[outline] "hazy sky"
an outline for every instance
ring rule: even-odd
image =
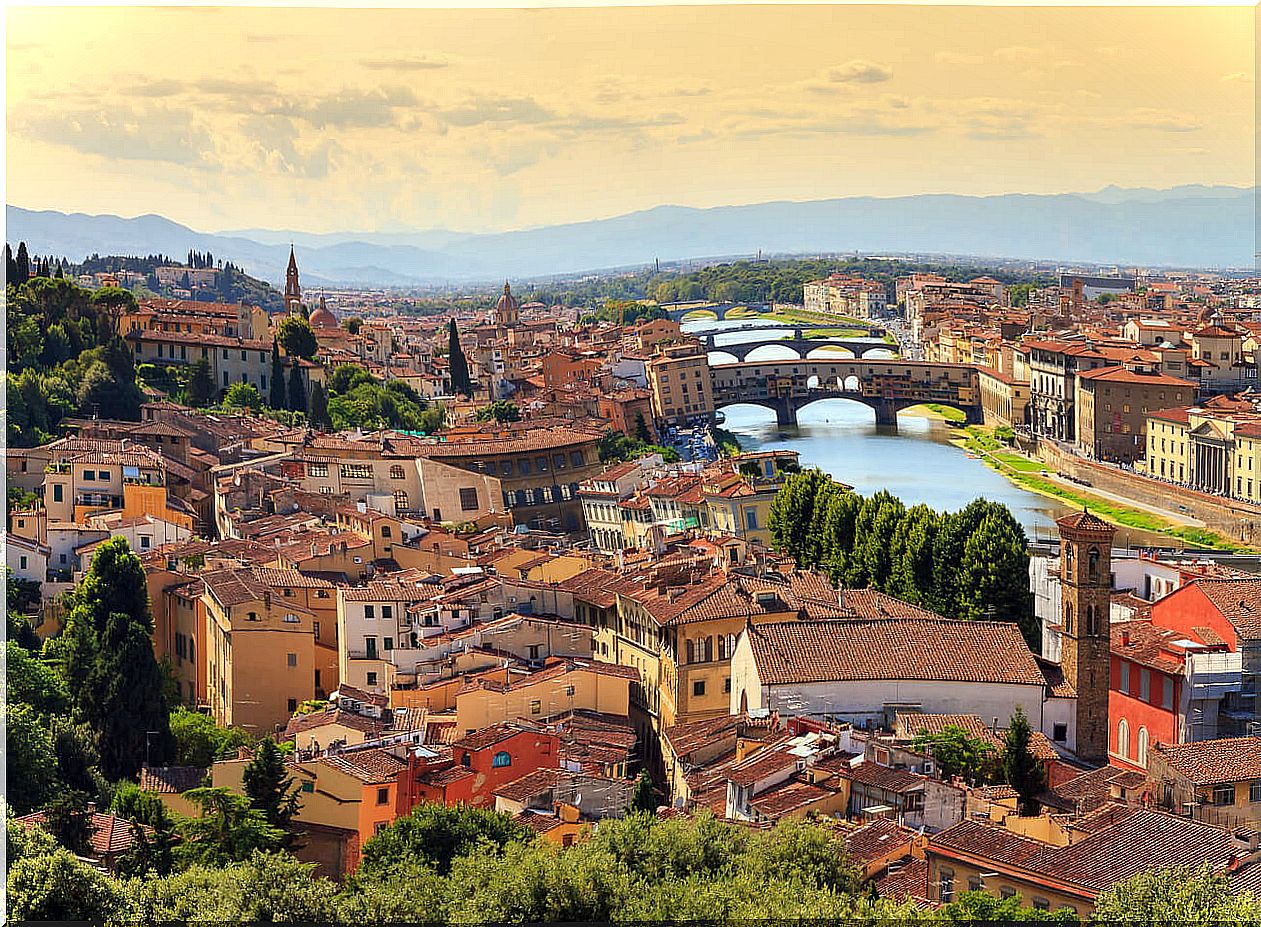
[[[593,218],[669,203],[700,206],[864,194],[1054,192],[1128,186],[1254,182],[1254,12],[1252,8],[713,7],[444,11],[296,9],[10,9],[7,15],[7,200],[19,206],[129,215],[157,212],[201,230],[260,227],[315,231],[413,228],[502,229]]]

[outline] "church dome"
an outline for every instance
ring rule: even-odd
[[[518,301],[511,293],[509,284],[505,282],[503,292],[496,305],[496,311],[501,312],[504,310],[516,310],[518,307]]]
[[[339,324],[334,314],[326,308],[323,297],[321,297],[320,304],[310,315],[309,322],[313,329],[334,329],[338,328]]]

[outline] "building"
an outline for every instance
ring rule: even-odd
[[[1215,396],[1199,406],[1172,407],[1150,412],[1147,418],[1146,470],[1150,476],[1185,485],[1203,492],[1226,497],[1261,506],[1261,410],[1254,400],[1231,400]]]
[[[1116,530],[1112,525],[1084,510],[1058,519],[1056,524],[1061,538],[1061,665],[1065,682],[1076,694],[1073,752],[1082,760],[1100,765],[1108,763],[1109,697],[1112,664],[1110,630],[1111,576],[1111,543]]]
[[[714,413],[713,388],[707,352],[699,342],[692,341],[679,344],[662,344],[647,365],[648,386],[652,394],[653,412],[658,421],[671,425],[677,425],[696,420],[711,421]]]
[[[935,714],[977,714],[984,718],[1009,719],[1020,706],[1034,729],[1069,747],[1074,743],[1074,700],[1058,694],[1029,649],[1016,625],[985,621],[963,622],[941,618],[889,618],[869,620],[796,620],[750,626],[740,635],[731,664],[731,712],[777,711],[786,714],[835,719],[866,727],[891,727],[898,712],[914,711]]]
[[[1109,803],[1085,815],[1038,819],[1041,832],[1030,836],[999,824],[969,818],[932,837],[925,849],[928,883],[933,901],[948,903],[966,891],[982,891],[1000,898],[1016,898],[1023,904],[1044,910],[1069,909],[1077,917],[1089,916],[1099,895],[1119,882],[1144,871],[1182,867],[1196,870],[1205,865],[1214,873],[1232,873],[1253,862],[1254,853],[1226,830],[1157,811]],[[1022,819],[1008,816],[1004,824],[1017,826]]]
[[[1255,828],[1261,823],[1261,738],[1251,736],[1206,741],[1190,744],[1152,746],[1146,770],[1153,798],[1161,807],[1174,813],[1230,829]]]
[[[1149,414],[1160,409],[1183,406],[1195,400],[1196,384],[1192,381],[1162,374],[1145,365],[1105,366],[1077,373],[1076,380],[1076,443],[1078,452],[1087,457],[1129,463],[1143,458],[1148,450],[1146,428]]]

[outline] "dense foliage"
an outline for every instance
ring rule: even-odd
[[[599,459],[603,463],[621,462],[637,459],[649,454],[660,454],[666,463],[677,462],[680,458],[678,452],[672,448],[651,443],[639,437],[626,436],[622,431],[605,431],[598,444]]]
[[[787,821],[765,831],[724,824],[709,816],[662,820],[642,814],[602,822],[590,837],[564,849],[538,838],[506,816],[475,809],[421,807],[366,843],[362,867],[342,886],[314,875],[313,868],[280,851],[254,850],[235,862],[177,862],[171,875],[149,868],[123,878],[100,875],[61,848],[41,829],[9,826],[8,895],[10,917],[133,923],[294,921],[312,923],[388,923],[699,922],[718,924],[757,919],[819,919],[871,924],[886,921],[931,924],[1022,922],[1076,923],[1071,911],[1040,911],[974,891],[935,911],[881,899],[860,883],[858,871],[846,861],[838,830],[827,824]],[[1142,874],[1103,893],[1096,922],[1256,922],[1261,909],[1253,896],[1231,896],[1226,879],[1203,872],[1173,871]]]
[[[871,587],[949,617],[1017,622],[1031,645],[1038,643],[1040,633],[1028,584],[1029,550],[1025,532],[1005,506],[979,498],[958,512],[940,513],[919,504],[908,509],[886,490],[867,497],[853,493],[816,468],[790,475],[772,503],[768,525],[775,548],[794,557],[802,567],[823,570],[837,583],[850,588]]]
[[[479,410],[475,415],[475,419],[480,422],[494,421],[501,424],[521,421],[520,410],[516,403],[506,400],[496,400]]]
[[[328,397],[324,407],[331,427],[338,430],[359,428],[370,429],[392,428],[433,434],[441,430],[445,423],[445,410],[441,404],[430,402],[420,397],[411,387],[398,379],[382,383],[361,367],[347,365],[334,369],[328,379]]]

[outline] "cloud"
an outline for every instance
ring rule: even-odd
[[[983,63],[984,59],[981,55],[968,54],[946,51],[940,51],[935,54],[935,59],[938,63],[950,65],[969,66],[979,65]]]
[[[249,117],[241,125],[242,135],[247,141],[238,147],[248,150],[253,163],[248,166],[274,173],[288,174],[313,179],[325,178],[335,167],[336,158],[344,152],[333,139],[321,138],[309,145],[300,145],[301,133],[291,118],[279,115],[258,115]]]
[[[892,67],[862,59],[854,59],[838,66],[830,67],[823,72],[823,80],[829,83],[837,84],[854,83],[877,83],[890,80],[893,76]]]
[[[994,57],[1000,60],[1015,63],[1041,57],[1045,53],[1044,49],[1030,46],[1016,45],[996,49],[993,53]]]
[[[374,70],[387,70],[408,72],[440,69],[449,67],[451,62],[447,59],[422,55],[416,56],[377,57],[360,59],[359,64],[366,68]]]
[[[1130,126],[1141,129],[1151,129],[1167,132],[1191,132],[1203,127],[1198,117],[1191,113],[1145,108],[1137,108],[1129,112],[1127,121]]]
[[[469,127],[493,123],[541,124],[557,119],[556,113],[539,103],[531,97],[476,97],[465,103],[437,111],[436,115],[450,126]]]
[[[369,89],[345,88],[333,94],[313,96],[300,103],[280,103],[269,108],[267,112],[302,119],[316,128],[355,129],[391,127],[398,123],[400,110],[420,106],[420,101],[410,89],[403,87]]]
[[[144,109],[118,106],[107,109],[56,111],[44,108],[17,113],[10,124],[11,131],[24,137],[115,160],[164,162],[192,167],[206,167],[213,158],[214,146],[210,135],[184,108],[150,107]]]
[[[1221,82],[1254,83],[1254,75],[1244,71],[1239,71],[1221,76]]]

